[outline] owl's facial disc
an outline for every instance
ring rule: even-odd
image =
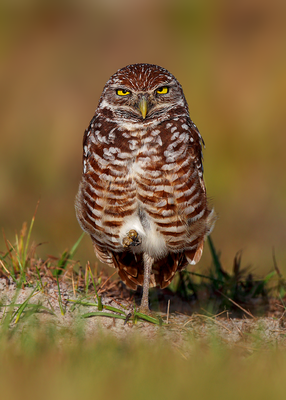
[[[124,119],[131,121],[148,123],[163,117],[173,108],[179,105],[183,105],[182,94],[180,87],[175,81],[166,80],[161,80],[153,83],[148,86],[130,84],[130,82],[120,81],[107,87],[104,93],[105,96],[102,101],[101,107],[108,107],[120,120]]]

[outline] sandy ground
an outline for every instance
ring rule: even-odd
[[[28,303],[40,304],[54,311],[54,315],[42,309],[34,315],[41,323],[51,323],[58,327],[74,328],[78,324],[83,324],[86,334],[92,336],[100,332],[105,331],[119,338],[125,338],[136,335],[149,340],[159,337],[171,342],[179,351],[185,351],[185,346],[198,341],[204,341],[215,340],[219,343],[223,343],[231,347],[240,347],[247,351],[254,351],[253,342],[263,347],[286,346],[286,321],[283,310],[274,312],[271,316],[232,318],[225,313],[218,316],[210,316],[193,313],[189,315],[176,312],[171,312],[168,317],[164,312],[159,315],[167,325],[159,326],[143,321],[139,321],[135,324],[131,321],[126,322],[119,319],[98,316],[84,319],[80,317],[86,313],[97,311],[96,307],[77,306],[73,309],[73,304],[66,300],[79,298],[79,296],[75,297],[72,288],[67,283],[60,283],[61,294],[66,314],[61,314],[58,298],[57,284],[48,284],[44,292],[38,292],[30,299]],[[4,279],[0,279],[0,298],[2,304],[11,304],[17,289],[13,283],[9,283]],[[32,292],[33,288],[19,289],[16,304],[22,304]],[[118,308],[118,302],[108,296],[102,297],[102,303]],[[0,320],[5,312],[5,307],[1,307]],[[123,302],[121,304],[130,309],[130,304]],[[90,301],[94,301],[91,297]]]

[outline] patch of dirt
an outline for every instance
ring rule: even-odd
[[[274,345],[286,346],[286,320],[284,308],[277,300],[273,299],[269,301],[267,312],[263,317],[255,317],[242,312],[242,318],[233,317],[232,314],[226,312],[216,316],[202,315],[195,303],[182,306],[182,300],[178,299],[167,294],[165,299],[158,304],[166,309],[168,295],[172,303],[171,311],[168,316],[162,312],[157,312],[167,325],[160,326],[144,321],[139,321],[135,324],[131,321],[126,322],[120,319],[98,316],[84,319],[80,317],[86,313],[97,311],[96,307],[75,305],[68,301],[83,298],[79,293],[75,295],[71,283],[62,281],[60,285],[61,297],[66,314],[62,315],[59,303],[57,283],[53,280],[47,280],[44,291],[34,293],[28,303],[39,304],[51,310],[51,314],[40,307],[35,315],[41,323],[51,323],[58,327],[72,328],[77,324],[84,321],[84,327],[86,334],[91,336],[104,330],[119,338],[124,338],[137,334],[149,340],[159,336],[169,341],[181,351],[187,342],[190,347],[190,337],[195,341],[214,339],[231,347],[241,347],[245,350],[253,351],[253,343],[268,347]],[[2,305],[8,305],[14,302],[19,305],[24,303],[33,290],[30,286],[18,290],[16,300],[15,295],[17,290],[15,284],[3,278],[0,282],[0,297]],[[118,284],[111,294],[106,291],[102,296],[102,304],[123,309],[127,314],[134,308],[134,299],[130,298],[130,293]],[[0,313],[0,320],[8,309],[2,306]],[[125,300],[119,302],[118,300],[125,297]],[[172,310],[177,306],[176,313]],[[89,301],[94,302],[91,296]]]

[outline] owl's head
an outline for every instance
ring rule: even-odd
[[[135,122],[142,122],[147,123],[154,120],[158,121],[169,118],[169,112],[172,111],[172,118],[176,115],[184,115],[188,114],[188,106],[181,86],[174,76],[165,69],[156,65],[146,64],[131,64],[117,71],[108,81],[105,86],[99,102],[98,109],[105,110],[114,115],[118,119],[122,119]]]

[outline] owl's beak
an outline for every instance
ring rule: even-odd
[[[142,96],[142,97],[139,102],[139,105],[138,106],[143,118],[144,120],[147,114],[148,108],[148,104],[147,100],[145,96]]]

